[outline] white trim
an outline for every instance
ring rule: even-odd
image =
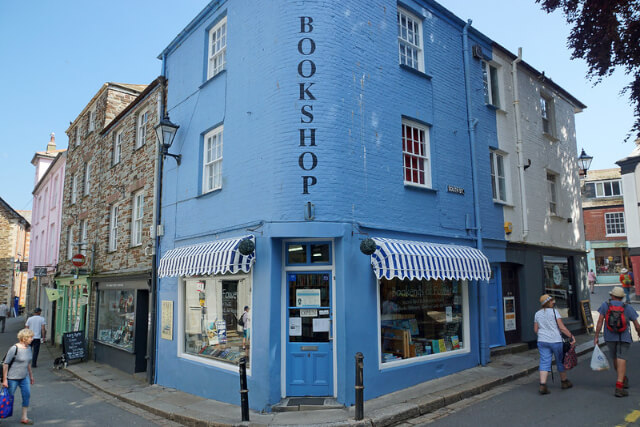
[[[381,325],[380,312],[380,279],[376,280],[377,302],[376,312],[377,326],[378,369],[383,370],[396,367],[410,365],[417,363],[426,362],[463,354],[469,354],[471,350],[469,318],[470,317],[469,306],[468,292],[469,280],[457,280],[461,286],[463,301],[463,343],[465,347],[459,350],[454,350],[441,353],[433,354],[384,363],[382,361]]]
[[[225,16],[222,20],[209,30],[207,37],[207,80],[208,80],[226,69],[227,23],[227,17]],[[216,46],[212,46],[212,38],[213,34],[216,34],[218,43],[217,50],[213,51]]]
[[[96,107],[95,105],[89,110],[88,115],[88,132],[92,132],[92,131],[96,130]]]
[[[131,231],[130,246],[133,247],[142,245],[143,236],[144,216],[144,189],[143,189],[133,194],[132,208],[131,217]],[[137,211],[141,208],[142,211],[140,217],[137,216]],[[141,199],[141,203],[137,202],[139,197]],[[139,242],[137,239],[138,233],[140,236]]]
[[[238,369],[238,365],[222,362],[207,358],[194,355],[184,352],[184,332],[185,298],[184,294],[186,285],[187,278],[181,277],[178,280],[178,312],[176,350],[176,358],[188,360],[223,370],[232,372],[239,375]],[[252,269],[250,273],[239,275],[225,275],[201,276],[208,279],[219,280],[244,280],[248,277],[250,278],[251,296],[251,310],[254,308],[253,292],[254,278]],[[249,347],[249,360],[254,361],[252,356],[254,345],[252,342],[255,336],[253,329],[255,323],[252,318],[251,335],[251,343]],[[251,377],[251,370],[252,362],[247,369],[247,375]],[[187,279],[191,280],[200,276],[194,276]]]
[[[403,182],[405,186],[414,186],[424,188],[432,188],[432,159],[430,147],[430,127],[411,120],[403,118],[401,124],[402,161],[403,165],[402,172]],[[424,142],[418,144],[422,146],[423,154],[421,154],[405,150],[405,140],[408,135],[402,136],[405,131],[405,127],[413,132],[413,128],[423,133]],[[410,165],[405,164],[405,156],[412,158],[422,159],[423,165],[422,177],[424,181],[424,184],[406,179],[406,170],[412,171],[417,170]],[[410,141],[414,141],[411,136]]]
[[[491,175],[492,194],[494,190],[499,197],[499,184],[497,179],[495,181],[496,188],[493,188],[494,184],[494,176],[497,178],[499,177],[497,169],[498,163],[497,156],[501,156],[502,160],[503,173],[505,198],[504,200],[494,197],[493,199],[494,203],[511,204],[510,174],[509,175],[510,167],[508,154],[501,150],[496,150],[490,149],[490,163],[491,161],[490,170],[494,171]]]
[[[136,135],[134,149],[138,149],[146,144],[147,136],[147,127],[149,120],[149,110],[142,110],[136,117]]]
[[[205,134],[203,139],[202,176],[202,193],[205,194],[222,188],[224,136],[224,125],[220,125]],[[209,142],[212,144],[211,151],[211,158],[208,160]],[[216,147],[219,147],[219,157],[217,153]],[[211,167],[211,173],[207,170]],[[208,181],[212,181],[210,186]],[[216,182],[216,176],[218,179]]]
[[[619,211],[617,212],[604,212],[605,237],[618,237],[627,235],[626,228],[625,211]],[[624,233],[609,233],[608,230],[609,226],[608,221],[608,216],[612,216],[615,215],[617,216],[622,215],[622,226],[624,229]],[[619,223],[617,222],[610,224],[614,226]]]
[[[398,48],[398,54],[399,64],[424,72],[425,68],[424,53],[425,45],[424,47],[423,26],[423,20],[414,14],[399,6],[397,10],[396,29],[401,26],[399,19],[403,16],[407,21],[411,20],[413,24],[415,24],[417,35],[419,42],[418,44],[403,37],[402,34],[398,34],[397,38]],[[411,50],[417,53],[416,57],[411,56],[411,60],[406,60],[407,64],[402,62],[401,46],[405,46]],[[405,50],[405,58],[408,57]],[[411,65],[407,62],[414,63]],[[407,26],[407,32],[409,29]]]
[[[92,162],[90,161],[85,164],[84,176],[83,181],[83,196],[86,196],[90,194],[90,190]]]
[[[336,338],[337,324],[335,306],[336,308],[336,286],[335,253],[335,238],[300,238],[282,239],[282,263],[281,294],[281,399],[287,397],[287,371],[286,367],[288,326],[286,322],[287,318],[288,304],[286,298],[288,290],[287,275],[290,272],[330,271],[332,279],[331,288],[332,297],[331,318],[332,327],[331,336],[333,362],[332,361],[333,393],[332,397],[337,397],[337,365],[338,343]],[[331,243],[332,265],[320,265],[286,266],[286,249],[287,243],[294,242],[298,242],[303,243],[316,241],[327,242]]]
[[[116,164],[120,163],[122,156],[122,143],[124,131],[122,129],[117,131],[116,131],[114,139],[113,152],[112,161],[112,165],[116,165]]]
[[[108,250],[111,252],[118,250],[118,233],[119,219],[120,209],[118,203],[112,205],[110,213],[109,222],[109,227]]]

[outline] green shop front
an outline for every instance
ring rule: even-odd
[[[51,334],[57,345],[61,345],[63,334],[68,332],[77,331],[84,331],[85,339],[88,337],[88,332],[86,327],[88,318],[88,308],[91,289],[89,276],[83,275],[76,277],[60,277],[55,280],[57,293],[52,304],[52,308],[55,313],[55,324],[52,329]]]

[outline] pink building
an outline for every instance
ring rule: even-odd
[[[32,221],[29,265],[28,274],[28,292],[26,306],[29,313],[38,306],[43,309],[43,315],[49,322],[53,320],[50,301],[46,293],[46,288],[54,288],[54,278],[57,268],[60,236],[64,178],[66,159],[66,149],[58,150],[55,143],[55,136],[53,132],[45,151],[36,152],[31,162],[36,168],[33,196]]]

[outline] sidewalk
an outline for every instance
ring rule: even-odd
[[[495,356],[486,367],[480,366],[430,381],[396,392],[366,401],[364,407],[364,421],[354,422],[354,407],[339,409],[285,412],[266,414],[250,411],[250,423],[241,423],[241,410],[238,406],[207,399],[158,385],[149,385],[131,376],[108,366],[89,361],[70,365],[66,369],[78,378],[123,401],[160,416],[190,426],[294,425],[351,426],[389,426],[431,412],[532,373],[538,370],[538,353],[537,348],[520,353]],[[576,336],[578,343],[576,350],[579,356],[590,352],[593,347],[593,335]],[[580,363],[589,363],[584,359]]]

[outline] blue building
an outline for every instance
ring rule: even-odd
[[[365,400],[487,362],[498,317],[488,315],[492,292],[497,296],[490,270],[497,271],[505,253],[502,207],[492,203],[489,146],[497,145],[495,109],[484,103],[482,59],[491,55],[491,41],[433,1],[422,0],[370,2],[346,0],[330,9],[325,2],[241,1],[212,1],[161,54],[168,87],[166,110],[172,122],[180,126],[170,153],[181,155],[181,164],[166,158],[163,171],[162,222],[158,291],[157,383],[221,401],[238,404],[238,361],[247,357],[251,408],[268,411],[286,396],[329,396],[346,405],[353,404],[354,354],[364,353]]]

